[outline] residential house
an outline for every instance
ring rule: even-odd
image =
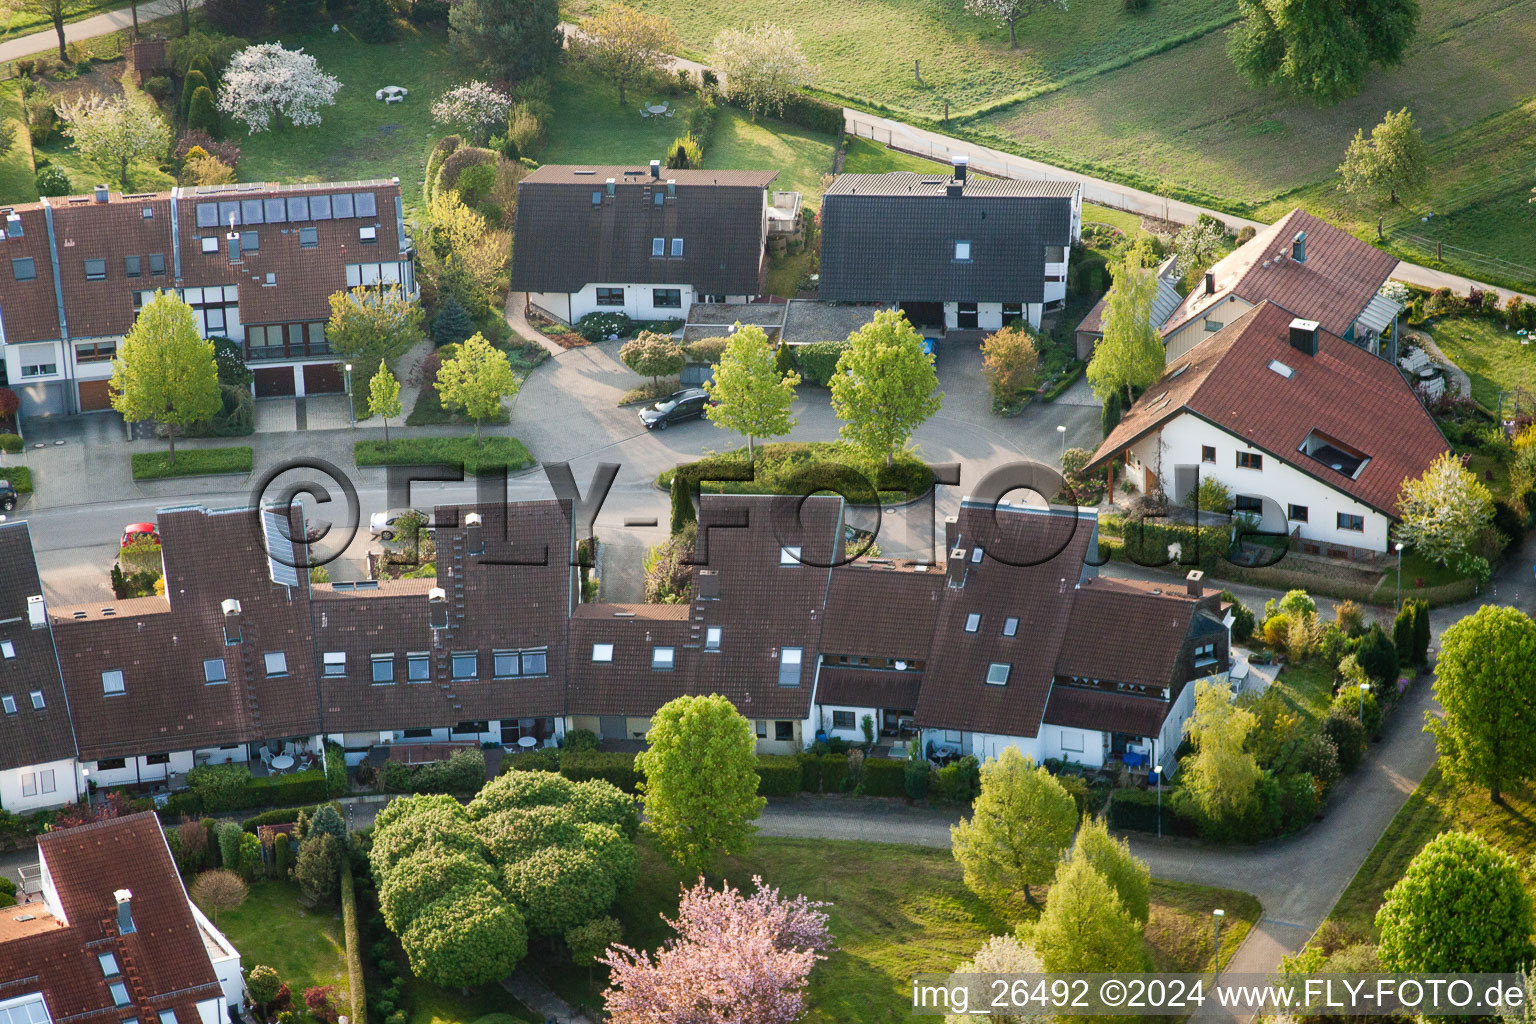
[[[1236,496],[1236,511],[1258,516],[1263,531],[1294,534],[1307,550],[1342,555],[1385,551],[1404,479],[1420,476],[1449,445],[1394,365],[1267,300],[1251,308],[1174,360],[1162,378],[1143,393],[1090,459],[1089,472],[1120,464],[1139,490],[1159,490],[1182,502],[1203,476],[1218,479]]]
[[[1397,264],[1397,258],[1298,208],[1263,230],[1215,264],[1161,327],[1169,366],[1209,336],[1238,319],[1246,310],[1267,301],[1301,318],[1316,321],[1323,331],[1395,362],[1394,346],[1381,347],[1383,337],[1389,336],[1401,306],[1379,293]]]
[[[1043,314],[1064,304],[1069,251],[1081,232],[1081,186],[1071,181],[1020,181],[972,177],[963,156],[956,156],[951,175],[902,172],[839,175],[822,199],[819,298],[836,303],[877,303],[901,308],[916,327],[933,329],[995,330],[1018,318],[1038,329]]]
[[[239,952],[187,897],[159,821],[151,811],[47,833],[37,840],[40,891],[18,905],[0,910],[0,1019],[13,1024],[59,1024],[84,1020],[156,1022],[160,1024],[223,1024],[241,1005],[244,989]]]
[[[23,415],[52,415],[108,409],[112,357],[146,301],[157,291],[173,290],[195,309],[200,335],[237,341],[254,372],[256,397],[341,392],[344,378],[323,335],[331,294],[352,287],[397,284],[414,296],[413,252],[405,232],[398,180],[295,185],[247,184],[173,189],[165,193],[124,194],[99,186],[88,196],[49,198],[0,210],[10,273],[0,270],[0,379],[21,397]]]
[[[768,188],[778,172],[663,169],[659,160],[648,167],[544,165],[518,182],[518,209],[511,274],[511,290],[525,292],[530,307],[568,324],[591,312],[616,312],[638,320],[686,319],[694,303],[743,303],[762,294],[765,286],[770,202]]]
[[[1151,315],[1151,323],[1160,330],[1179,308],[1183,300],[1178,288],[1177,262],[1175,257],[1169,257],[1157,268],[1156,289]],[[1075,329],[1075,342],[1077,358],[1086,361],[1091,359],[1094,348],[1103,335],[1103,318],[1108,296],[1107,291],[1091,309]],[[1109,268],[1104,268],[1106,276],[1110,273]],[[1106,279],[1106,287],[1110,282]]]

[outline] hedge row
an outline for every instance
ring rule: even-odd
[[[350,860],[343,860],[339,877],[349,994],[351,999],[352,1021],[366,1022],[366,995],[354,879]]]
[[[903,797],[907,795],[905,775],[907,762],[905,759],[870,757],[864,761],[861,792],[870,796]]]
[[[317,803],[311,805],[275,808],[244,819],[240,823],[242,830],[256,835],[261,826],[294,823],[301,812],[311,816],[325,804]],[[329,804],[345,819],[344,807],[338,802],[333,801]]]
[[[793,756],[775,755],[759,755],[757,764],[759,779],[758,793],[763,796],[782,797],[792,797],[801,790],[802,768],[799,759]]]
[[[601,779],[610,783],[627,793],[637,793],[639,774],[635,766],[635,755],[630,753],[588,751],[590,752],[566,752],[559,759],[559,773],[572,781],[584,781],[592,779]]]
[[[1117,789],[1111,794],[1108,818],[1109,824],[1116,829],[1158,832],[1158,795],[1155,790]],[[1181,808],[1174,807],[1170,794],[1164,794],[1162,800],[1162,831],[1164,835],[1198,837],[1201,831],[1198,820]]]
[[[839,135],[844,129],[844,116],[842,107],[820,99],[803,92],[797,92],[785,101],[779,116],[783,121],[821,133]]]

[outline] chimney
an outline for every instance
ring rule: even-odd
[[[1309,356],[1316,356],[1318,348],[1317,336],[1319,325],[1316,321],[1306,320],[1298,318],[1291,321],[1289,328],[1289,343],[1292,348]]]
[[[104,184],[97,184],[94,189],[94,198],[97,203],[106,203],[109,199],[109,187]]]
[[[652,159],[649,164],[651,179],[660,180],[661,165],[661,161],[656,159]]]
[[[1216,290],[1214,272],[1212,271],[1207,271],[1204,276],[1204,287],[1206,295],[1214,295]]]
[[[29,624],[32,629],[44,628],[47,623],[45,598],[41,595],[34,595],[27,598],[27,605]]]
[[[963,184],[967,181],[968,175],[968,166],[969,160],[967,155],[961,154],[952,155],[953,179]]]
[[[482,529],[482,516],[478,513],[470,513],[465,516],[466,540],[466,552],[470,555],[483,555],[485,550]]]
[[[1199,570],[1191,570],[1186,577],[1186,582],[1187,592],[1189,596],[1198,598],[1203,595],[1203,590],[1202,583],[1204,575],[1203,571]]]
[[[117,924],[120,936],[124,936],[135,932],[136,928],[131,913],[131,904],[132,892],[127,889],[120,889],[113,892],[117,910]]]
[[[616,183],[614,178],[611,177],[606,179],[606,195],[611,198],[615,196]]]
[[[230,598],[221,601],[221,609],[223,616],[225,642],[227,646],[239,645],[242,641],[240,618],[242,607],[238,599]]]
[[[1306,263],[1306,234],[1304,230],[1299,232],[1294,236],[1291,251],[1291,255],[1293,260],[1298,263]]]
[[[963,195],[964,184],[960,181],[950,181],[946,186],[946,195],[949,197],[959,197]]]
[[[446,629],[448,624],[448,613],[445,589],[438,587],[434,587],[429,592],[428,604],[429,608],[429,625],[433,630]]]

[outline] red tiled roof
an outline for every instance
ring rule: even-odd
[[[1262,303],[1194,347],[1142,395],[1093,455],[1088,469],[1100,468],[1142,437],[1181,414],[1192,413],[1320,481],[1388,515],[1393,515],[1403,480],[1419,476],[1449,445],[1396,368],[1389,362],[1324,331],[1319,331],[1317,356],[1308,356],[1288,344],[1292,313],[1273,303]],[[1313,430],[1355,448],[1370,458],[1354,480],[1298,450]],[[1295,371],[1288,379],[1268,367],[1275,360]]]
[[[902,672],[840,667],[822,667],[818,681],[816,700],[817,704],[900,709],[913,709],[917,707],[924,675],[919,672]]]
[[[1107,301],[1107,294],[1101,297],[1075,329],[1076,333],[1102,334],[1102,320]]]
[[[832,570],[826,618],[821,637],[821,650],[827,655],[920,659],[927,657],[945,583],[942,567],[918,572],[907,563],[889,567],[859,561]]]
[[[1256,305],[1269,300],[1297,316],[1316,321],[1333,335],[1344,336],[1396,266],[1397,258],[1298,208],[1216,263],[1212,268],[1216,292],[1207,296],[1202,285],[1193,290],[1162,328],[1165,336],[1231,294]],[[1303,230],[1306,235],[1306,261],[1299,264],[1291,258],[1293,238]]]
[[[1056,665],[1057,675],[1090,677],[1160,687],[1167,686],[1176,669],[1194,615],[1199,608],[1215,611],[1218,591],[1207,588],[1198,600],[1176,584],[1140,584],[1099,576],[1083,580],[1074,599],[1066,634]]]
[[[1092,690],[1078,687],[1057,685],[1053,687],[1044,717],[1046,724],[1148,737],[1158,735],[1170,706],[1167,702],[1150,698]]]
[[[25,521],[0,524],[0,615],[0,642],[9,642],[16,656],[0,658],[0,695],[12,697],[17,709],[15,714],[0,713],[0,770],[74,758],[76,750],[69,709],[50,630],[30,628],[28,597],[43,594],[30,542],[29,527]],[[34,708],[31,693],[41,692],[45,706],[40,710]],[[60,788],[73,793],[72,784]]]

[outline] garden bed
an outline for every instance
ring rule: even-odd
[[[25,494],[32,493],[33,489],[32,475],[29,467],[17,466],[0,466],[0,479],[8,480],[19,494]]]
[[[470,475],[500,467],[512,472],[535,465],[535,461],[524,444],[515,437],[485,436],[479,444],[471,437],[401,438],[386,443],[381,440],[357,441],[354,446],[355,464],[360,467],[400,465],[459,465]]]
[[[170,452],[142,452],[131,455],[133,480],[143,480],[195,476],[248,474],[252,471],[253,449],[249,445],[218,448],[182,449],[176,453],[174,465],[170,460]]]
[[[882,460],[868,458],[843,442],[786,442],[757,445],[755,463],[751,467],[754,477],[751,481],[703,480],[699,485],[700,492],[722,494],[802,494],[807,481],[837,480],[851,470],[873,487],[880,482],[885,484],[877,496],[880,503],[910,501],[933,487],[932,471],[913,453],[903,451],[888,470]],[[745,472],[749,468],[747,448],[706,455],[696,462],[662,472],[656,480],[658,487],[669,490],[675,473],[681,470],[696,478]],[[871,503],[872,489],[862,494],[846,494],[851,504]]]
[[[221,911],[216,925],[241,953],[242,965],[247,970],[261,963],[273,967],[301,1006],[304,991],[312,986],[334,985],[343,1002],[347,997],[347,969],[340,911],[326,903],[307,911],[301,904],[299,886],[288,882],[266,880],[252,883],[248,899],[239,908]]]

